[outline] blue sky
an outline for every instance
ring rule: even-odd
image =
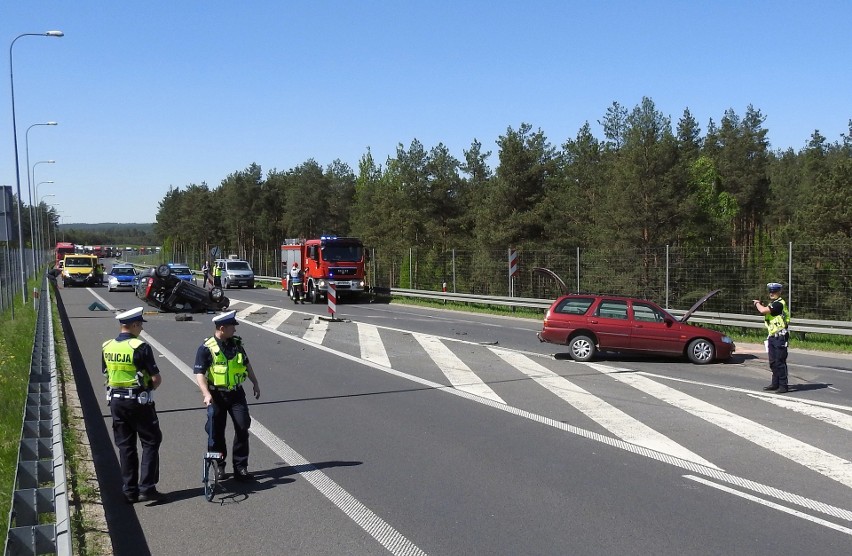
[[[39,185],[38,194],[62,211],[63,222],[154,222],[160,200],[170,188],[205,182],[213,188],[230,174],[257,162],[264,170],[288,170],[312,158],[324,166],[338,158],[354,169],[369,146],[378,164],[416,138],[428,149],[443,142],[459,160],[475,138],[495,154],[497,137],[525,122],[540,130],[558,147],[588,121],[597,137],[604,138],[598,122],[614,100],[631,110],[647,95],[675,123],[688,107],[705,132],[709,119],[719,122],[727,108],[743,116],[749,103],[763,113],[773,149],[802,148],[816,128],[832,142],[847,132],[852,112],[852,44],[849,40],[850,1],[524,1],[244,1],[72,1],[5,0],[0,6],[0,35],[5,53],[18,34],[63,30],[63,38],[23,37],[12,48],[22,191],[27,201],[25,133],[31,124],[57,120],[58,127],[36,126],[29,131],[29,164],[52,159],[57,162],[35,166],[35,182],[55,181]],[[0,184],[16,185],[7,53],[0,79]]]

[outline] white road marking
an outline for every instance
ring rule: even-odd
[[[363,365],[396,377],[461,398],[574,435],[618,449],[698,474],[767,496],[804,507],[830,516],[852,522],[852,510],[838,507],[767,485],[655,451],[650,449],[597,433],[503,403],[498,402],[400,371],[371,362],[319,344],[314,344],[303,339],[280,331],[267,329],[268,332],[290,341],[304,344],[354,363]],[[254,323],[246,322],[249,326],[263,327]]]
[[[250,304],[248,307],[236,313],[236,318],[240,320],[245,320],[250,315],[256,312],[264,307],[263,305],[255,304]]]
[[[623,440],[683,459],[716,469],[720,468],[698,455],[584,389],[527,357],[527,356],[499,348],[488,348],[509,364],[523,373],[540,385],[568,403]]]
[[[780,397],[776,395],[775,397],[751,395],[753,397],[761,400],[799,413],[833,425],[848,431],[852,431],[852,416],[831,409],[804,404],[798,401]]]
[[[288,319],[292,315],[292,311],[281,309],[275,313],[272,317],[263,323],[262,322],[263,326],[267,328],[276,329]]]
[[[320,319],[318,316],[314,316],[311,323],[303,336],[303,339],[316,344],[322,344],[326,333],[328,329],[328,320]]]
[[[384,366],[391,367],[391,364],[376,326],[362,323],[356,322],[359,338],[359,343],[361,351],[361,358]]]
[[[834,480],[852,489],[852,464],[846,460],[772,429],[654,381],[644,376],[640,376],[627,369],[621,369],[593,363],[585,363],[585,365],[644,392],[706,421]]]
[[[414,337],[430,357],[438,366],[453,386],[457,389],[501,403],[506,402],[488,386],[459,358],[436,337],[419,333],[412,333]]]
[[[779,395],[773,392],[765,392],[723,385],[700,381],[662,375],[641,371],[636,371],[635,374],[667,381],[678,382],[735,392],[743,393],[754,397],[763,398],[778,398]],[[799,398],[787,397],[786,400],[797,403],[829,408],[836,409],[843,411],[852,411],[852,406],[847,406],[803,398]]]
[[[781,505],[731,488],[693,475],[684,475],[685,478],[689,479],[722,491],[794,516],[843,533],[848,535],[852,535],[852,529],[845,527],[791,508],[786,507]]]
[[[298,466],[305,471],[300,471],[299,476],[304,478],[314,486],[317,490],[391,553],[401,556],[418,556],[427,554],[312,464],[283,440],[273,433],[253,416],[250,428],[250,432],[292,467]],[[143,331],[144,340],[157,350],[190,380],[195,383],[193,370],[165,347]]]

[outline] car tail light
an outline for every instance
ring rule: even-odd
[[[149,278],[147,282],[147,285],[145,293],[145,294],[146,299],[149,295],[153,285],[153,280]]]

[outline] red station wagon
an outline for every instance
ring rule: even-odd
[[[690,316],[705,302],[721,290],[716,290],[704,296],[679,320],[651,301],[619,296],[572,294],[559,297],[548,310],[544,318],[542,331],[537,334],[541,341],[569,346],[569,351],[573,359],[580,362],[592,360],[597,351],[606,351],[685,356],[695,364],[706,364],[716,360],[728,360],[735,351],[735,344],[731,338],[717,331],[686,324]]]

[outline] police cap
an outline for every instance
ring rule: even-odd
[[[776,293],[781,291],[783,287],[782,284],[776,282],[772,282],[767,284],[767,290],[771,293]]]
[[[137,321],[142,322],[147,322],[143,317],[143,307],[138,307],[133,309],[119,313],[114,317],[123,325],[130,324]]]
[[[237,311],[230,311],[217,316],[212,319],[213,324],[217,327],[227,325],[237,325],[239,324],[235,317]]]

